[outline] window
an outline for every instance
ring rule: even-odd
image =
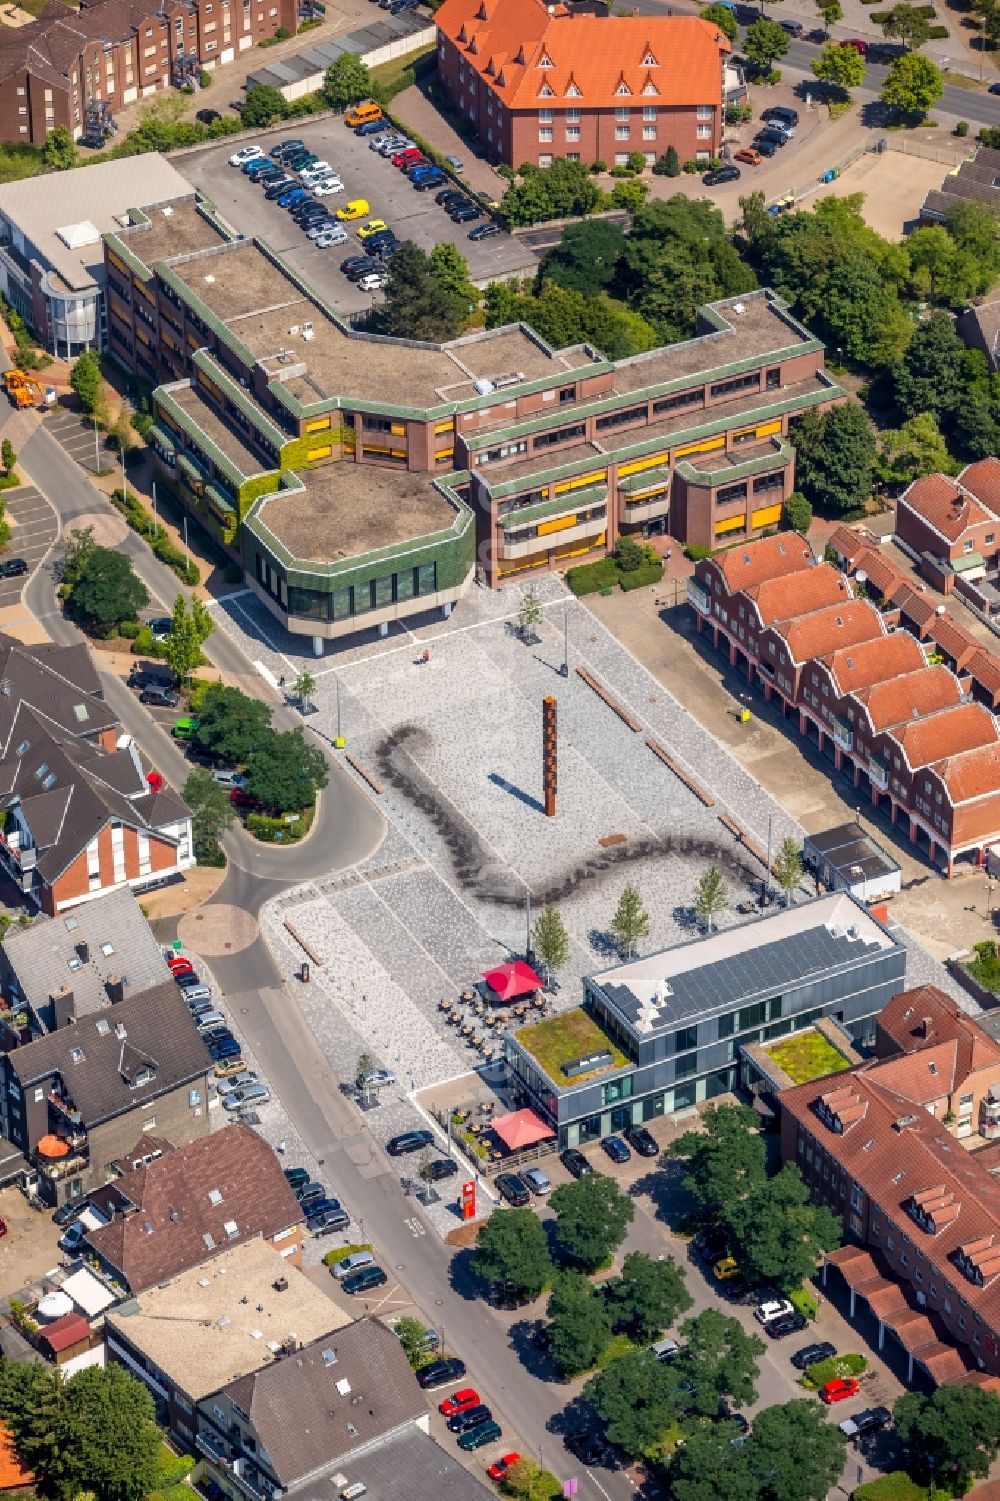
[[[657,110],[656,106],[648,105],[643,107],[642,115],[643,121],[655,121],[657,117]]]
[[[616,120],[620,122],[629,122],[631,112],[629,107],[616,107],[615,114]]]
[[[436,593],[436,563],[420,565],[417,570],[417,591],[420,596]]]
[[[617,125],[615,129],[615,140],[628,140],[630,136],[630,129],[628,125]]]
[[[616,153],[615,156],[614,165],[619,166],[627,166],[628,162],[628,153]]]
[[[553,119],[553,110],[550,108],[543,108],[538,110],[538,117],[539,123],[552,123]]]
[[[553,131],[552,127],[541,127],[538,132],[538,138],[540,142],[547,143],[553,141]]]
[[[699,388],[655,401],[652,409],[655,415],[703,403],[703,390]]]
[[[697,1026],[692,1026],[678,1030],[674,1035],[674,1054],[687,1051],[697,1046]]]
[[[751,389],[759,389],[760,383],[759,372],[753,373],[720,383],[713,384],[710,389],[711,395],[715,397],[725,396]]]
[[[710,105],[699,105],[697,108],[697,120],[711,120],[714,114],[714,107]]]
[[[734,1012],[720,1017],[718,1023],[718,1035],[719,1039],[723,1039],[732,1036],[735,1029],[736,1015]]]
[[[581,116],[580,108],[570,108],[566,110],[565,117],[567,123],[579,123]]]
[[[579,126],[567,126],[565,132],[566,141],[579,141],[581,137],[581,131]]]
[[[692,1052],[675,1058],[674,1068],[675,1078],[682,1078],[695,1072],[697,1068],[697,1054]]]
[[[711,138],[713,128],[709,125],[698,125],[696,129],[697,140],[707,140]]]
[[[543,153],[539,155],[539,167],[548,167],[552,165],[553,161],[553,156],[549,153]]]
[[[642,134],[643,140],[650,141],[656,139],[657,132],[656,125],[651,126],[644,126]]]

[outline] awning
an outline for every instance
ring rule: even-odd
[[[503,965],[483,974],[483,978],[499,1000],[509,1001],[542,988],[542,980],[526,962],[518,960]]]
[[[510,1150],[517,1150],[554,1136],[555,1132],[529,1108],[524,1108],[518,1111],[499,1118],[491,1123],[493,1130]]]

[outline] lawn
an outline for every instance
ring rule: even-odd
[[[621,1068],[630,1061],[613,1041],[582,1008],[576,1008],[541,1022],[521,1028],[515,1035],[520,1044],[558,1085],[577,1084],[611,1068]],[[561,1068],[566,1062],[606,1049],[612,1056],[612,1063],[568,1078]]]
[[[854,1491],[852,1501],[947,1501],[952,1492],[919,1484],[902,1471],[896,1471],[882,1476],[875,1480],[863,1484]]]
[[[996,992],[1000,992],[1000,959],[996,942],[992,940],[987,940],[974,945],[975,959],[967,961],[965,966],[974,979],[987,989]]]
[[[818,1390],[828,1382],[838,1378],[858,1377],[867,1369],[868,1362],[866,1357],[857,1353],[847,1353],[829,1358],[808,1368],[799,1379],[799,1384],[808,1390]]]
[[[809,1031],[789,1038],[767,1049],[768,1056],[798,1085],[850,1067],[848,1060],[818,1031]]]

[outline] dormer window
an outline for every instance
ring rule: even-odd
[[[539,97],[554,97],[555,92],[547,82],[543,82],[539,89],[538,94]]]
[[[551,69],[554,65],[548,54],[543,53],[537,64],[538,68]]]
[[[650,80],[648,80],[641,91],[644,96],[659,96],[659,91],[654,83]]]
[[[658,67],[659,65],[657,60],[651,51],[647,50],[642,61],[642,67]]]
[[[566,97],[570,97],[575,98],[582,97],[582,92],[579,87],[575,82],[570,82],[566,90]]]
[[[622,78],[619,82],[615,90],[615,96],[622,97],[631,96],[632,92],[627,82]]]

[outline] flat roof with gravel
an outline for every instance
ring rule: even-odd
[[[446,530],[455,521],[456,509],[434,485],[430,475],[391,471],[346,462],[298,475],[305,485],[305,490],[283,490],[263,498],[253,512],[253,519],[268,530],[295,560],[330,563]]]
[[[193,423],[225,454],[244,476],[248,477],[277,468],[276,462],[269,462],[255,452],[251,446],[225,421],[205,398],[196,383],[169,387],[169,394],[173,400],[191,419]]]
[[[205,249],[226,242],[226,237],[199,208],[194,195],[184,200],[154,205],[146,209],[147,224],[140,223],[118,232],[124,246],[148,267],[159,261]]]

